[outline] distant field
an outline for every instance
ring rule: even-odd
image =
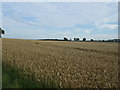
[[[104,88],[116,88],[118,84],[118,45],[117,43],[101,42],[80,42],[60,41],[47,41],[29,40],[9,39],[2,39],[3,45],[3,61],[4,69],[6,66],[6,69],[10,67],[13,67],[18,69],[19,75],[15,77],[23,76],[21,77],[26,78],[28,78],[26,80],[30,79],[29,80],[37,82],[37,86],[35,87],[39,87],[40,84],[41,86],[41,82],[45,81],[46,85],[45,87],[50,87],[50,86],[52,82],[52,87],[62,87],[67,88],[65,87],[74,88],[99,88],[97,87]],[[28,86],[30,84],[25,84],[27,88]],[[23,87],[18,85],[17,85],[19,87]],[[25,82],[28,83],[32,83],[30,82]],[[8,77],[4,77],[4,79],[6,78]],[[4,75],[4,70],[3,73]]]

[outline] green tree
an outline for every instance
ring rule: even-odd
[[[83,41],[86,41],[86,38],[83,38]]]

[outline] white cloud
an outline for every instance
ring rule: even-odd
[[[2,0],[2,2],[118,2],[120,0]]]
[[[105,24],[101,25],[101,28],[112,30],[110,29],[117,29],[118,27],[118,25],[116,24]]]
[[[11,15],[7,17],[14,19],[18,21],[23,22],[22,18],[25,17],[34,17],[36,18],[38,22],[33,22],[29,21],[25,22],[24,20],[25,23],[32,23],[34,25],[38,25],[58,27],[69,27],[74,26],[78,24],[89,24],[101,18],[104,18],[110,15],[112,15],[112,12],[110,12],[115,10],[110,7],[107,7],[107,5],[103,3],[70,3],[22,3],[10,4],[5,3],[4,5],[3,3],[3,14],[4,16],[4,12],[8,11],[12,14]]]
[[[6,35],[5,33],[4,37],[9,38],[27,38],[25,39],[29,38],[27,39],[34,38],[39,38],[39,34],[40,34],[42,38],[43,35],[41,34],[45,33],[45,30],[44,30],[40,28],[35,27],[27,23],[18,22],[14,20],[7,17],[3,17],[3,23],[2,21],[3,27],[3,28],[6,32]]]
[[[21,29],[22,30],[29,33],[30,36],[30,33],[37,37],[42,37],[42,36],[47,38],[48,37],[63,37],[64,35],[71,38],[76,37],[81,37],[81,33],[85,33],[83,34],[86,35],[93,33],[93,30],[95,26],[93,24],[95,23],[96,26],[100,28],[106,29],[113,29],[117,28],[116,24],[113,24],[113,22],[115,23],[117,22],[116,19],[117,14],[113,15],[113,14],[117,12],[117,3],[3,3],[3,23],[4,27],[6,27],[8,31],[7,33],[11,34],[16,33],[17,36]],[[89,28],[87,27],[76,27],[77,25],[84,26],[90,26],[88,25],[94,26]],[[65,29],[66,28],[70,28],[69,30],[58,30],[61,28]],[[26,37],[28,35],[26,34],[22,37]],[[33,33],[36,29],[37,33]],[[109,24],[109,22],[112,22],[112,24]],[[30,19],[33,18],[34,20]],[[27,19],[24,18],[27,17]],[[6,37],[8,37],[7,34]],[[97,34],[97,29],[96,32]]]
[[[91,28],[75,28],[73,29],[75,33],[78,33],[83,32],[85,34],[89,34],[94,30]]]
[[[0,1],[0,28],[2,25],[2,3]]]
[[[101,20],[99,20],[96,22],[95,23],[96,26],[101,29],[107,29],[111,30],[119,28],[118,27],[118,23],[117,25],[118,21],[118,13],[117,13],[113,15],[108,17]]]
[[[84,30],[83,30],[86,34],[90,34],[93,29],[86,29]]]
[[[102,39],[100,40],[107,39],[105,40],[109,39],[113,39],[118,38],[118,34],[95,34],[97,35],[93,35],[91,36],[95,39]]]

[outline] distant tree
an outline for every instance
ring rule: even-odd
[[[76,41],[76,38],[74,38],[74,41]]]
[[[104,40],[103,41],[104,43]]]
[[[74,38],[74,41],[79,41],[79,38]]]
[[[68,41],[69,40],[65,37],[64,36],[64,41]]]
[[[70,41],[72,41],[71,38]]]
[[[0,28],[0,38],[2,38],[1,34],[5,34],[5,32],[6,31],[2,30],[2,28]]]
[[[83,38],[83,41],[86,41],[86,38]]]
[[[94,41],[92,38],[91,41]]]
[[[76,38],[76,41],[79,41],[79,38]]]

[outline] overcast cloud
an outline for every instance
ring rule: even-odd
[[[17,3],[13,2],[5,3],[5,1],[2,5],[2,11],[3,9],[2,15],[3,23],[3,27],[6,31],[6,35],[3,37],[10,38],[22,38],[31,39],[50,38],[63,38],[64,36],[68,38],[71,38],[78,37],[81,39],[85,37],[88,39],[92,39],[90,38],[97,39],[110,39],[117,38],[118,34],[118,24],[117,26],[118,20],[118,12],[117,7],[118,9],[118,3],[113,2],[109,3],[94,3],[96,2],[86,3],[80,2],[74,3],[66,2],[68,3],[62,2],[63,3],[52,2],[54,3],[48,2],[39,2],[41,3],[35,2],[37,3],[31,2],[25,2]]]

